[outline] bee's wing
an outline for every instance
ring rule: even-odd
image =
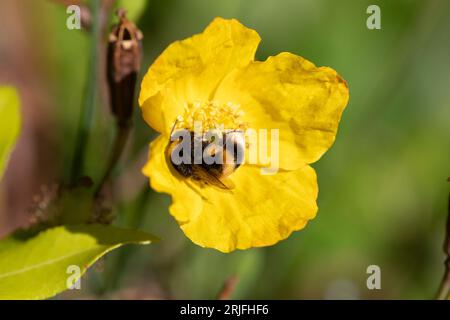
[[[230,179],[224,178],[220,178],[213,173],[214,172],[209,172],[204,168],[198,165],[194,165],[192,166],[193,172],[193,177],[196,177],[205,182],[221,189],[231,190],[235,187],[233,183]]]

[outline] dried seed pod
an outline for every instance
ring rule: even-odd
[[[120,9],[116,12],[119,18],[119,23],[114,26],[109,36],[107,64],[108,81],[111,103],[112,112],[117,117],[119,127],[127,127],[130,125],[133,112],[134,98],[134,94],[138,72],[140,68],[142,52],[142,45],[141,41],[143,37],[142,32],[130,21],[125,18],[125,9]]]

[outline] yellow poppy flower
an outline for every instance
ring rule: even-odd
[[[161,135],[150,144],[149,159],[143,170],[154,190],[170,194],[172,198],[170,211],[187,237],[199,246],[213,248],[223,252],[272,245],[287,237],[294,231],[302,229],[316,214],[318,189],[315,171],[309,164],[318,160],[334,142],[339,122],[349,97],[347,84],[333,69],[326,67],[317,68],[314,64],[299,56],[286,52],[281,53],[262,62],[253,59],[261,37],[253,30],[247,28],[235,19],[216,18],[202,33],[169,45],[149,69],[142,82],[139,101],[145,121]],[[202,120],[207,130],[220,124],[232,129],[244,128],[278,130],[279,170],[275,175],[261,174],[261,168],[268,164],[258,158],[254,164],[245,162],[227,177],[235,186],[229,190],[215,187],[178,174],[168,159],[166,150],[175,124],[180,121],[180,127],[192,129],[195,120]],[[269,146],[274,143],[271,135],[268,139]]]

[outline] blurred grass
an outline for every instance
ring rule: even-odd
[[[450,157],[450,74],[448,33],[450,22],[444,14],[450,10],[450,2],[409,0],[389,1],[245,0],[214,1],[200,0],[149,1],[137,25],[145,32],[143,74],[155,57],[171,42],[199,32],[216,16],[233,17],[257,31],[263,39],[256,56],[262,60],[281,51],[288,51],[301,55],[319,65],[332,66],[350,83],[350,102],[343,116],[336,143],[314,167],[317,171],[320,187],[318,216],[302,231],[273,247],[232,253],[227,255],[192,245],[167,212],[169,197],[151,192],[136,210],[138,194],[121,208],[119,224],[136,225],[163,238],[160,243],[149,248],[125,248],[107,258],[105,273],[90,272],[91,288],[122,289],[134,283],[158,283],[171,298],[214,298],[229,275],[237,274],[240,280],[233,298],[317,298],[350,296],[356,298],[432,298],[441,276],[443,257],[440,249],[444,231]],[[54,111],[57,118],[62,163],[70,163],[87,73],[88,38],[84,33],[65,29],[65,10],[52,2],[28,0],[30,10],[41,13],[34,18],[41,28],[27,30],[44,40],[50,82],[58,108]],[[101,174],[111,138],[110,117],[106,107],[99,104],[89,145],[87,173],[96,178]],[[145,148],[154,135],[137,113],[129,157],[135,159]],[[382,272],[382,291],[369,291],[366,287],[366,267],[372,264],[380,265]],[[366,29],[366,7],[375,3],[381,7],[382,30]],[[62,175],[67,176],[71,166],[62,166]]]

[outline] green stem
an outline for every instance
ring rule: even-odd
[[[445,238],[443,248],[446,255],[445,266],[445,272],[440,285],[438,292],[437,299],[442,300],[450,299],[449,295],[450,291],[450,195],[449,193],[448,206],[448,214],[446,223],[446,227]],[[450,176],[447,180],[450,181]]]
[[[99,196],[104,186],[109,179],[112,172],[121,156],[123,150],[126,144],[129,134],[131,126],[118,126],[118,130],[110,157],[107,167],[103,176],[98,185],[97,189],[95,193],[95,197]]]
[[[438,293],[437,299],[440,300],[446,300],[449,298],[450,286],[450,267],[449,269],[450,261],[450,257],[448,257],[446,263],[446,271],[442,280]]]
[[[88,73],[88,77],[85,98],[80,117],[77,140],[75,146],[75,150],[72,164],[71,179],[71,183],[75,184],[77,180],[80,176],[83,169],[86,148],[87,144],[97,97],[98,81],[98,67],[99,47],[101,42],[100,9],[101,1],[92,1],[92,15],[93,21],[91,37],[90,59]]]

